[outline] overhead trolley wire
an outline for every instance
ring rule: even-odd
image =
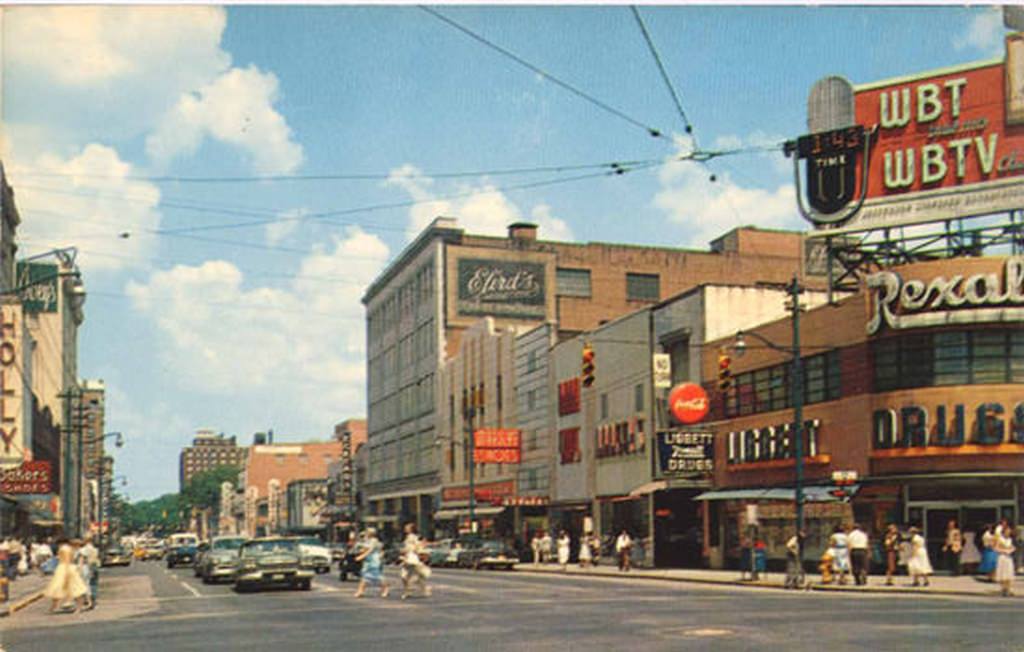
[[[494,43],[452,19],[425,5],[419,5],[420,9],[461,32],[489,48],[494,50],[569,92],[647,132],[649,136],[671,140],[661,130],[641,122],[591,95],[560,79],[512,52]]]
[[[668,76],[658,52],[648,31],[636,6],[631,4],[631,10],[657,66],[662,78],[683,121],[686,133],[693,137],[694,147],[697,148],[697,141],[696,137],[693,133],[693,128],[687,116],[677,93]]]

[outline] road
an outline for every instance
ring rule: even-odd
[[[280,590],[238,595],[227,585],[204,585],[186,568],[169,570],[155,561],[104,571],[100,604],[94,612],[50,615],[42,600],[0,624],[0,641],[5,652],[217,650],[292,652],[308,650],[531,650],[751,650],[880,650],[973,649],[1024,651],[1024,626],[1018,600],[940,596],[811,593],[614,578],[572,577],[515,572],[436,570],[432,579],[434,596],[401,601],[395,589],[389,598],[353,598],[354,582],[340,583],[335,573],[317,577],[312,592]],[[388,569],[391,584],[397,583],[397,571]]]

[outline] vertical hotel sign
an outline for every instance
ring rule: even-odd
[[[855,87],[855,122],[871,132],[872,141],[867,164],[858,166],[857,188],[867,170],[867,198],[858,213],[840,228],[818,231],[815,235],[924,223],[1017,210],[1024,204],[1024,35],[1014,34],[1006,36],[1006,58],[924,73],[908,78],[864,84]]]
[[[22,347],[22,306],[18,303],[0,303],[0,469],[8,469],[20,466],[24,462],[23,401],[24,385],[22,375],[23,364]]]

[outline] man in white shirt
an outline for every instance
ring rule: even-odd
[[[633,543],[627,531],[623,529],[616,539],[615,548],[618,558],[619,571],[629,571],[631,563],[631,550]]]
[[[851,564],[855,581],[857,585],[867,585],[869,557],[869,540],[867,534],[860,528],[859,524],[854,524],[853,529],[848,536],[848,545],[850,550]]]

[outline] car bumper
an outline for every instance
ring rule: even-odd
[[[315,575],[314,569],[300,569],[298,570],[266,571],[251,571],[239,572],[236,576],[236,582],[259,584],[285,584],[297,581],[312,579]]]
[[[237,574],[237,569],[233,567],[216,567],[210,569],[208,572],[209,577],[214,578],[220,578],[233,577]]]

